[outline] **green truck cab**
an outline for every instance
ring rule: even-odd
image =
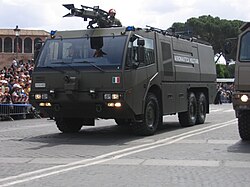
[[[177,35],[158,32],[153,29],[144,29],[132,27],[112,27],[108,28],[92,28],[84,30],[66,31],[57,31],[45,42],[39,53],[32,76],[32,86],[30,96],[30,103],[55,119],[58,129],[65,133],[78,132],[83,125],[95,125],[95,118],[114,119],[118,125],[129,125],[137,135],[153,135],[162,124],[164,115],[178,114],[180,126],[190,126],[204,123],[206,116],[209,111],[209,104],[213,103],[216,93],[216,74],[213,48],[209,45],[198,42],[191,38],[183,38]]]
[[[249,101],[250,95],[250,22],[247,22],[240,28],[242,32],[239,36],[238,43],[236,62],[235,69],[235,82],[234,80],[235,87],[235,91],[232,98],[234,111],[235,109],[236,116],[238,119],[238,127],[240,136],[242,140],[250,140],[250,99]]]

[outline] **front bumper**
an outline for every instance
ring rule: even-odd
[[[52,117],[57,117],[80,118],[101,118],[105,119],[124,118],[128,118],[133,119],[135,115],[133,111],[126,101],[124,100],[124,94],[121,94],[123,97],[117,100],[106,100],[102,97],[104,93],[99,93],[95,95],[86,92],[76,93],[70,93],[70,94],[63,92],[58,92],[51,95],[49,94],[48,98],[39,100],[35,99],[35,93],[30,93],[30,102],[34,107],[39,109],[42,113],[46,113],[48,115]],[[116,103],[120,103],[122,105],[117,107]]]

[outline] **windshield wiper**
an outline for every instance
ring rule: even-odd
[[[92,62],[87,61],[83,61],[78,63],[87,63],[91,65],[102,72],[105,72],[103,69]]]

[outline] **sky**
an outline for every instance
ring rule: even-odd
[[[116,17],[121,21],[124,26],[132,25],[136,27],[140,27],[144,28],[148,25],[159,28],[164,29],[171,27],[174,22],[180,22],[185,23],[187,19],[204,15],[210,15],[214,17],[219,17],[220,19],[235,20],[250,21],[250,16],[249,12],[250,8],[250,4],[245,0],[126,0],[122,1],[118,0],[38,0],[0,0],[0,29],[14,29],[18,25],[20,29],[39,29],[48,31],[55,30],[63,30],[86,29],[87,23],[89,22],[84,22],[82,18],[74,17],[63,18],[64,15],[70,12],[61,5],[63,4],[74,4],[76,8],[80,8],[83,5],[91,7],[98,6],[102,9],[107,11],[113,7],[117,12]]]

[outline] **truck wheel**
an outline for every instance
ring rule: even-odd
[[[131,120],[127,119],[115,119],[115,123],[116,122],[118,126],[129,126],[131,124]]]
[[[242,140],[250,140],[250,111],[244,111],[240,112],[238,119],[238,124],[239,134]]]
[[[178,117],[180,125],[183,127],[187,127],[192,126],[196,124],[197,114],[197,103],[195,95],[193,92],[190,92],[188,96],[188,108],[187,106],[188,111],[184,112],[182,112],[178,113]]]
[[[160,113],[160,109],[157,97],[152,93],[148,93],[145,104],[145,106],[143,118],[143,122],[141,123],[136,123],[132,125],[132,128],[135,133],[139,135],[146,135],[146,136],[154,134],[157,128],[160,123],[161,117]]]
[[[197,115],[196,124],[203,124],[205,122],[206,114],[206,103],[207,103],[205,94],[201,92],[201,94],[200,92],[197,96]]]
[[[81,121],[76,119],[70,118],[57,118],[55,119],[57,127],[61,132],[66,133],[72,133],[79,132],[82,126]]]

